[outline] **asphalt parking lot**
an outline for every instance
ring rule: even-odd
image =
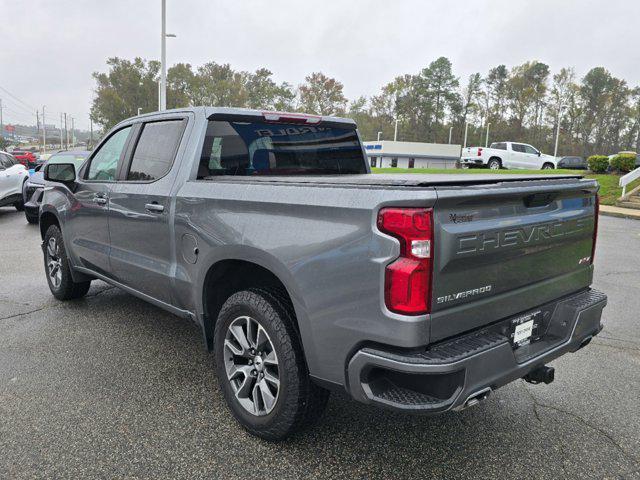
[[[217,388],[212,359],[203,349],[198,328],[101,282],[95,282],[87,298],[62,304],[51,297],[44,277],[38,228],[27,224],[22,213],[0,207],[0,478],[321,478],[640,478],[640,221],[601,217],[595,287],[609,294],[609,304],[604,313],[605,330],[587,348],[555,361],[556,381],[548,386],[534,386],[518,381],[494,393],[485,403],[466,411],[434,417],[405,416],[361,405],[335,394],[320,425],[284,443],[270,444],[246,434],[232,419]]]

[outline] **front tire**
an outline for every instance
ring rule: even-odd
[[[14,208],[19,212],[23,211],[24,209],[24,205],[22,201],[18,201],[13,204]]]
[[[44,240],[44,256],[45,270],[49,287],[51,292],[55,298],[62,301],[79,298],[87,294],[90,287],[91,281],[78,282],[74,282],[72,276],[70,267],[63,240],[62,233],[57,225],[51,225],[46,232]]]
[[[255,288],[235,293],[223,305],[216,323],[214,335],[214,350],[217,375],[219,384],[228,406],[236,420],[253,435],[272,441],[283,439],[317,419],[326,408],[329,392],[311,382],[295,324],[295,315],[289,302],[276,290]]]
[[[554,165],[551,163],[546,163],[542,166],[542,170],[550,170],[555,169]]]

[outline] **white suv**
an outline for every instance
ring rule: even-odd
[[[13,156],[6,152],[0,151],[0,207],[8,205],[13,205],[19,211],[23,211],[23,196],[22,192],[23,186],[29,175],[26,167],[18,162]]]

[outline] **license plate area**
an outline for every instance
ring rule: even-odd
[[[510,320],[509,339],[513,348],[516,349],[529,344],[539,339],[543,332],[542,324],[543,318],[543,314],[542,310],[537,310],[519,316]]]

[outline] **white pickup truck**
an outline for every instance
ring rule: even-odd
[[[464,168],[477,167],[487,167],[493,170],[497,170],[501,168],[514,169],[553,169],[557,168],[558,158],[544,154],[532,146],[527,144],[512,142],[493,142],[489,148],[483,147],[467,147],[462,150],[461,159],[461,166]]]

